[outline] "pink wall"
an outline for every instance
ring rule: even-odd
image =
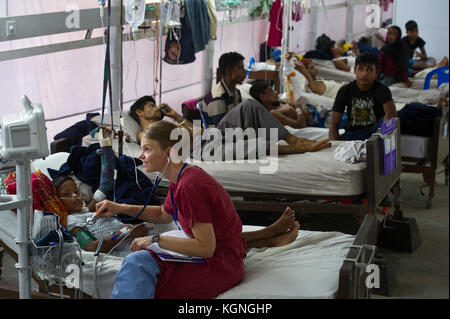
[[[19,98],[25,93],[31,100],[42,104],[47,118],[47,134],[50,142],[54,135],[76,122],[84,119],[84,114],[53,122],[51,119],[75,113],[82,113],[101,108],[102,96],[103,69],[105,45],[0,62],[0,92],[2,99],[0,110],[0,117],[7,113],[22,111]],[[154,82],[154,49],[156,42],[153,38],[135,41],[128,41],[123,44],[124,109],[128,109],[129,105],[140,96],[153,94]],[[268,24],[264,19],[236,24],[222,23],[222,19],[227,17],[224,12],[219,12],[217,30],[218,38],[215,42],[214,61],[214,71],[217,67],[219,58],[222,53],[236,50],[246,57],[246,64],[252,56],[259,60],[259,45],[266,40]],[[163,62],[163,100],[180,112],[182,101],[203,95],[202,87],[204,51],[197,53],[195,62],[187,65],[169,65]],[[64,10],[71,1],[14,0],[9,2],[9,16],[15,15]],[[340,8],[328,12],[328,21],[320,12],[317,36],[324,32],[334,39],[339,40],[345,37],[346,8]],[[0,43],[0,51],[37,45],[82,39],[85,32],[72,32],[74,33]],[[291,51],[304,52],[309,49],[309,15],[304,15],[302,22],[295,23],[291,38]],[[96,6],[96,1],[91,0],[75,1],[82,9]],[[363,13],[355,9],[355,32],[361,26],[360,19]],[[97,36],[102,33],[98,29],[93,36]],[[343,0],[329,0],[330,4]]]

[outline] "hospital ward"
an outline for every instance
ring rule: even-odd
[[[194,313],[200,316],[274,315],[279,311],[277,300],[356,299],[388,300],[449,299],[449,0],[0,0],[0,279],[0,299],[18,300],[29,299],[178,299],[172,310],[174,314]]]

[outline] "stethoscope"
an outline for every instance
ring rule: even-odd
[[[121,222],[128,223],[138,219],[142,214],[148,205],[152,197],[153,193],[158,186],[162,179],[161,175],[164,175],[170,163],[170,158],[168,158],[167,163],[162,173],[158,172],[154,184],[146,201],[143,207],[139,213],[135,217],[125,218],[121,218]],[[171,201],[175,211],[175,215],[172,208],[172,213],[171,213],[175,223],[179,230],[182,230],[178,223],[177,216],[178,218],[178,208],[176,204],[174,204],[174,199],[173,190],[172,188],[171,195]],[[92,225],[96,223],[97,217],[93,216],[87,219],[87,225]],[[177,180],[178,181],[183,171],[187,165],[186,162],[181,169],[178,175]]]
[[[161,175],[164,175],[170,163],[170,158],[168,158],[167,161],[167,163],[161,174],[158,170],[157,176],[155,179],[155,180],[154,184],[146,201],[143,207],[137,216],[129,218],[121,218],[121,221],[124,223],[128,223],[130,222],[138,219],[146,208],[150,201],[152,197],[154,191],[158,186],[160,182],[162,179]]]

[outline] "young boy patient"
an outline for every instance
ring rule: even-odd
[[[406,36],[401,39],[408,46],[409,52],[409,59],[408,72],[409,76],[414,76],[418,72],[424,69],[436,66],[436,61],[434,58],[428,57],[425,48],[426,43],[419,35],[418,25],[415,21],[411,20],[405,24],[406,32]],[[420,49],[420,52],[416,51],[416,49]]]
[[[92,224],[88,224],[88,219],[93,216],[96,212],[90,212],[85,203],[75,182],[72,178],[66,175],[61,175],[52,180],[58,196],[63,204],[67,209],[69,213],[67,217],[67,228],[76,238],[82,249],[94,252],[96,251],[101,238],[103,238],[103,242],[100,248],[100,252],[106,253],[110,251],[114,246],[118,245],[111,254],[121,256],[125,256],[131,252],[130,246],[134,238],[146,236],[148,235],[146,227],[142,224],[136,225],[126,225],[115,218],[102,218],[97,220]],[[126,226],[131,234],[120,243],[123,238],[123,234],[120,230]]]

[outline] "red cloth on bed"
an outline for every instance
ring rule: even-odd
[[[161,261],[154,253],[150,252],[161,267],[161,271],[158,280],[155,293],[155,298],[212,298],[236,285],[241,281],[244,270],[243,259],[245,255],[246,243],[242,236],[242,223],[227,192],[216,180],[200,168],[195,167],[186,168],[176,184],[170,183],[169,192],[163,207],[166,212],[171,214],[172,206],[170,192],[174,190],[174,201],[178,208],[178,222],[186,234],[193,237],[192,228],[193,222],[206,223],[213,223],[216,240],[216,249],[213,257],[206,259],[206,263],[190,263]]]
[[[60,217],[60,224],[64,227],[67,223],[67,219],[68,211],[57,196],[56,190],[53,184],[49,178],[39,170],[33,173],[32,172],[31,182],[32,180],[33,203],[33,211],[38,210],[50,212]],[[7,194],[13,195],[17,194],[16,176],[16,172],[10,172],[9,176],[4,181]]]

